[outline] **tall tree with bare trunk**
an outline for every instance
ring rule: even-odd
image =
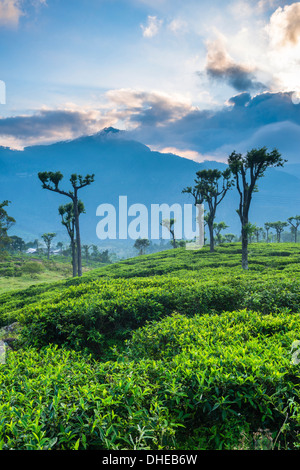
[[[78,191],[94,182],[94,175],[87,175],[84,177],[80,175],[74,174],[71,175],[70,180],[73,189],[68,192],[59,188],[59,184],[63,178],[62,172],[41,172],[37,174],[39,178],[42,183],[44,189],[55,192],[68,197],[72,200],[74,211],[74,216],[76,236],[77,256],[77,261],[78,277],[82,276],[82,265],[81,242],[79,220],[79,209],[78,211],[79,204]]]
[[[276,148],[270,152],[268,152],[266,147],[257,149],[253,149],[249,151],[244,155],[234,152],[228,157],[228,164],[231,171],[234,176],[237,190],[239,194],[239,208],[236,210],[240,218],[242,229],[242,268],[248,271],[248,234],[249,214],[253,193],[258,191],[257,186],[258,180],[264,176],[267,169],[269,168],[282,167],[286,161],[282,157]]]

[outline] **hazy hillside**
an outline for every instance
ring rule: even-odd
[[[12,232],[27,238],[38,237],[46,231],[55,231],[61,240],[65,235],[64,228],[61,226],[57,211],[58,205],[68,202],[66,198],[42,189],[37,176],[38,171],[61,171],[65,176],[62,187],[69,188],[68,179],[71,173],[95,173],[95,183],[80,193],[86,207],[86,215],[82,215],[82,234],[84,241],[101,244],[96,235],[96,226],[99,220],[96,216],[96,208],[103,203],[112,203],[118,208],[118,196],[128,196],[128,205],[139,203],[149,206],[155,203],[193,203],[187,196],[181,194],[183,187],[193,184],[195,172],[203,168],[211,167],[225,168],[224,164],[213,162],[198,163],[173,155],[154,152],[141,143],[127,139],[126,133],[110,128],[92,136],[45,146],[28,147],[23,151],[13,151],[0,147],[0,200],[6,199],[11,200],[10,213],[18,221]],[[299,199],[298,193],[300,181],[293,169],[288,173],[288,166],[284,171],[270,170],[259,184],[260,192],[254,195],[252,210],[252,221],[262,225],[265,221],[284,219],[298,213]],[[237,207],[237,194],[234,188],[221,205],[217,214],[217,221],[225,220],[230,227],[228,232],[239,233],[239,220],[235,211]]]

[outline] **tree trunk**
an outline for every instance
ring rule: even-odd
[[[80,230],[79,223],[78,202],[77,191],[76,189],[74,190],[75,194],[73,202],[74,206],[74,213],[75,225],[76,235],[77,255],[77,262],[78,276],[81,277],[82,275],[82,266],[81,249],[81,245]]]
[[[76,248],[76,244],[74,239],[75,238],[71,239],[71,245],[72,257],[72,261],[73,277],[77,277],[77,271]]]
[[[214,252],[214,236],[213,225],[213,221],[212,223],[208,222],[209,231],[210,237],[210,252]]]
[[[204,220],[204,208],[202,204],[199,208],[198,206],[198,218],[197,216],[198,221],[199,239],[199,243],[198,243],[202,248],[205,244],[205,239]],[[197,243],[197,239],[196,237],[196,241]]]
[[[175,235],[175,231],[171,230],[170,231],[172,238],[172,244],[174,249],[176,249],[177,246],[176,241]]]
[[[248,260],[248,215],[245,215],[241,217],[242,229],[242,268],[246,270],[249,269]]]
[[[248,238],[247,227],[247,223],[244,223],[242,226],[242,267],[244,270],[248,270]]]

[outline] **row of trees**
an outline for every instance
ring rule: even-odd
[[[242,269],[248,269],[248,251],[249,233],[251,233],[251,225],[249,221],[249,212],[253,195],[258,190],[257,183],[264,175],[267,169],[283,166],[285,162],[276,148],[270,152],[264,147],[259,149],[253,149],[244,155],[234,152],[228,157],[228,168],[223,172],[216,169],[201,170],[196,173],[195,186],[184,188],[182,192],[193,196],[195,205],[206,204],[208,210],[205,219],[209,230],[210,246],[210,251],[214,251],[215,240],[217,240],[223,227],[216,227],[215,220],[217,209],[224,199],[229,190],[235,187],[239,196],[239,204],[236,210],[239,216],[241,224],[242,258]],[[79,220],[80,215],[85,212],[84,205],[78,196],[79,190],[93,183],[95,174],[83,176],[75,174],[71,174],[70,181],[72,190],[61,189],[60,185],[63,178],[62,172],[40,172],[38,176],[44,189],[63,195],[72,200],[68,204],[59,206],[58,212],[69,236],[72,254],[73,275],[82,276],[82,251]],[[0,240],[5,243],[8,228],[15,222],[13,218],[9,217],[5,209],[9,201],[4,201],[0,206]],[[282,230],[289,222],[294,229],[296,238],[300,221],[297,215],[282,223],[277,222],[269,223],[265,226],[266,230],[272,228],[276,229],[279,239]],[[174,219],[162,222],[169,230],[173,239],[173,247],[177,247],[174,233],[172,233],[174,223]],[[44,242],[49,248],[55,234],[44,234]],[[146,247],[141,246],[139,250],[143,251]]]
[[[243,269],[248,269],[248,250],[249,236],[252,228],[248,218],[253,194],[258,191],[257,183],[264,175],[268,168],[282,167],[286,162],[276,148],[269,153],[266,147],[258,149],[253,149],[244,155],[233,151],[228,159],[228,168],[222,172],[216,169],[201,170],[197,172],[194,186],[185,188],[183,192],[193,196],[195,205],[206,203],[208,209],[205,219],[209,230],[210,246],[210,252],[214,251],[215,240],[220,239],[220,232],[224,229],[224,225],[216,226],[215,220],[217,209],[224,199],[229,190],[235,187],[239,196],[239,205],[236,210],[241,222],[242,262]],[[71,241],[72,253],[73,275],[82,276],[81,246],[79,217],[84,211],[84,206],[78,197],[78,191],[94,182],[94,175],[83,176],[75,174],[71,175],[70,181],[73,189],[68,192],[58,187],[64,176],[59,172],[43,172],[38,174],[39,178],[42,183],[43,188],[63,195],[71,199],[71,203],[59,207],[59,213],[66,228]],[[169,229],[173,240],[173,248],[177,247],[173,228],[174,224],[174,218],[167,221],[163,221],[163,225]],[[135,246],[142,254],[150,242],[146,240],[137,240]],[[282,226],[278,221],[266,226],[276,230],[279,237]],[[290,218],[289,223],[297,230],[300,222],[295,218]]]
[[[10,201],[6,200],[1,203],[0,204],[0,257],[1,257],[6,247],[10,240],[10,239],[7,232],[15,223],[15,219],[12,217],[8,215],[6,208],[10,203]]]
[[[239,204],[236,210],[241,222],[242,262],[242,268],[248,270],[248,253],[249,231],[250,227],[249,222],[249,213],[253,194],[258,191],[257,182],[264,176],[267,169],[270,168],[282,167],[286,162],[276,148],[272,152],[268,152],[266,147],[258,149],[253,149],[244,155],[236,152],[232,152],[228,159],[228,168],[222,172],[216,169],[201,170],[196,173],[195,185],[183,189],[183,193],[189,194],[193,196],[195,205],[206,203],[208,209],[206,219],[209,231],[210,241],[210,251],[214,252],[214,223],[218,206],[221,204],[229,190],[235,187],[239,196]]]

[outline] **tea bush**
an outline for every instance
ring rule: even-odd
[[[291,348],[294,341],[300,340],[300,248],[295,244],[272,245],[254,244],[249,246],[250,269],[246,272],[240,268],[240,248],[238,244],[217,246],[216,253],[210,253],[206,247],[198,253],[180,249],[139,257],[92,271],[80,277],[0,295],[0,327],[18,321],[21,325],[20,350],[8,352],[6,364],[0,367],[0,449],[210,449],[271,448],[298,449],[300,445],[299,431],[300,417],[299,365],[291,362]]]
[[[73,352],[50,347],[39,352],[33,349],[16,352],[9,352],[5,365],[0,367],[0,450],[55,450],[148,449],[163,448],[167,445],[174,445],[174,436],[177,425],[171,419],[167,407],[157,400],[156,393],[157,384],[151,384],[144,373],[132,364],[124,365],[116,363],[100,364]]]
[[[159,322],[154,322],[135,332],[128,344],[127,357],[137,362],[147,358],[162,362],[168,372],[168,386],[169,392],[166,396],[166,384],[160,376],[155,378],[161,385],[160,393],[165,395],[168,408],[173,410],[175,420],[185,425],[177,431],[178,441],[187,443],[194,449],[231,449],[241,447],[241,433],[248,437],[248,448],[255,447],[255,435],[260,429],[268,430],[269,438],[265,448],[298,448],[300,444],[299,434],[300,412],[300,367],[291,362],[291,344],[300,337],[300,317],[287,311],[272,315],[261,316],[257,313],[244,310],[216,315],[207,315],[188,318],[179,314],[175,314]]]
[[[272,315],[263,315],[245,310],[214,315],[197,315],[189,317],[176,313],[158,322],[152,322],[134,332],[127,344],[124,354],[109,362],[100,362],[82,354],[51,346],[38,351],[32,348],[16,352],[9,351],[6,365],[0,367],[0,448],[5,449],[119,449],[175,449],[198,450],[254,448],[298,449],[300,443],[299,434],[300,412],[299,366],[291,364],[291,345],[300,335],[300,317],[287,311]]]
[[[44,271],[45,270],[44,265],[36,261],[29,261],[25,263],[24,264],[21,269],[22,272],[26,274],[38,274]]]
[[[23,291],[0,296],[0,326],[16,321],[23,323],[23,340],[29,345],[43,347],[49,344],[56,344],[78,350],[87,350],[103,360],[110,358],[110,347],[115,343],[119,345],[130,336],[131,332],[140,327],[150,320],[159,320],[175,311],[188,315],[218,313],[246,308],[266,314],[275,312],[283,308],[299,311],[300,299],[300,285],[297,271],[285,275],[281,260],[293,259],[295,255],[295,246],[291,247],[290,256],[273,256],[272,261],[276,262],[276,268],[264,267],[272,250],[267,244],[263,248],[258,244],[255,252],[251,256],[252,261],[251,269],[247,272],[236,266],[240,255],[236,249],[219,247],[217,252],[212,254],[206,251],[190,252],[180,249],[137,258],[105,267],[87,274],[81,278],[71,279],[53,284],[37,286]],[[154,269],[165,274],[142,277],[147,269]]]

